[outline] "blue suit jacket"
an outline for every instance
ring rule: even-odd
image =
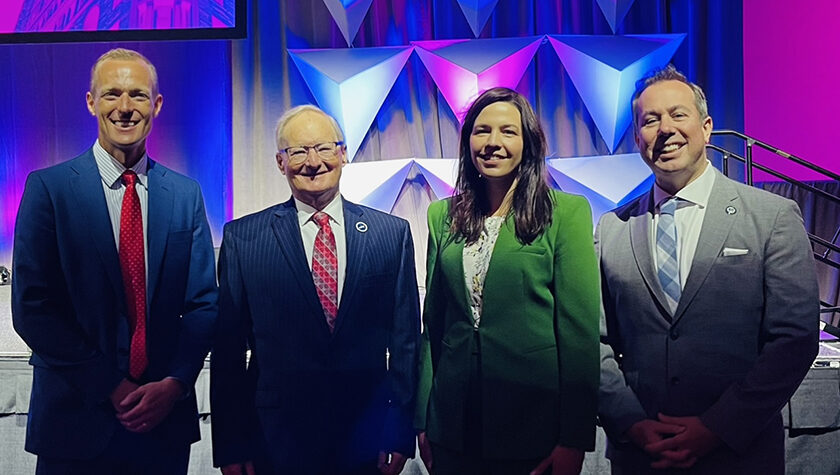
[[[129,331],[119,260],[100,176],[91,149],[78,158],[29,174],[17,217],[13,255],[12,306],[14,328],[32,350],[33,380],[26,444],[26,450],[40,455],[64,458],[90,458],[105,449],[118,423],[108,397],[127,374]],[[155,381],[172,376],[192,386],[211,343],[217,296],[212,243],[198,183],[149,160],[147,231],[148,262],[147,277],[147,341],[149,364],[141,382]],[[148,435],[172,444],[187,444],[199,439],[195,398],[193,394],[177,402],[171,414]],[[77,432],[84,427],[84,437]]]
[[[262,459],[274,470],[295,473],[319,473],[375,459],[379,450],[414,454],[414,434],[411,423],[416,381],[417,352],[419,336],[419,308],[411,234],[406,221],[344,200],[347,259],[345,280],[334,333],[330,333],[313,283],[302,242],[295,203],[291,200],[226,224],[219,263],[220,309],[211,367],[211,395],[215,465]],[[245,350],[250,349],[250,361],[246,369]]]

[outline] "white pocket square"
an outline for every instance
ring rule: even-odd
[[[734,256],[745,255],[749,253],[748,249],[731,248],[725,247],[723,250],[723,257],[727,257]]]

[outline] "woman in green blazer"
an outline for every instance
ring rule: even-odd
[[[416,421],[422,458],[434,475],[451,474],[580,473],[584,451],[594,449],[598,377],[599,280],[593,243],[591,210],[585,198],[551,190],[545,180],[545,139],[538,120],[526,99],[511,89],[495,88],[484,92],[470,107],[460,134],[460,166],[455,197],[433,203],[428,210],[429,235],[423,345]]]

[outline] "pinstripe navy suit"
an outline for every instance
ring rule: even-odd
[[[414,436],[410,418],[415,390],[419,319],[419,311],[412,239],[407,221],[343,200],[347,253],[346,274],[334,333],[330,334],[306,259],[293,198],[286,202],[226,224],[219,263],[220,305],[216,344],[212,354],[211,383],[212,420],[215,464],[221,466],[253,459],[261,473],[367,473],[375,470],[378,451],[414,454]],[[246,349],[252,351],[246,365]]]

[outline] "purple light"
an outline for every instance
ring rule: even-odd
[[[463,121],[467,108],[480,93],[492,87],[500,87],[516,88],[544,37],[527,37],[525,38],[463,40],[427,41],[412,42],[415,47],[418,55],[459,122]]]

